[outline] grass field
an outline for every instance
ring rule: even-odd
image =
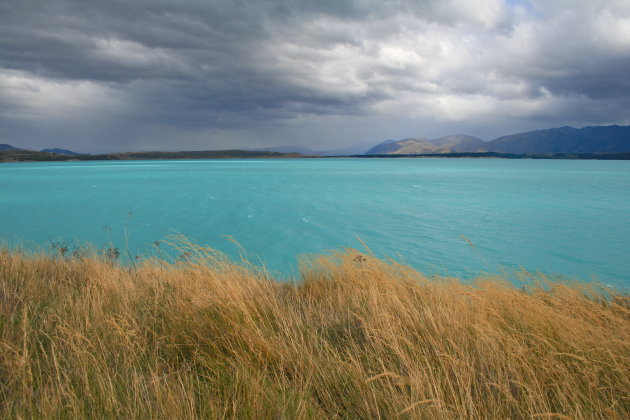
[[[429,419],[484,418],[630,419],[630,307],[627,295],[576,285],[561,285],[533,275],[529,286],[515,287],[500,278],[483,278],[470,285],[448,278],[428,278],[410,268],[364,255],[352,250],[312,258],[301,265],[301,278],[294,283],[278,282],[259,269],[244,263],[233,263],[218,253],[188,244],[184,262],[143,261],[131,267],[116,264],[104,257],[28,255],[0,249],[0,418],[315,418],[425,418]]]

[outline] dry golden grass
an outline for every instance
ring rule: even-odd
[[[0,249],[0,416],[4,418],[363,418],[537,418],[630,419],[630,308],[626,297],[584,287],[548,283],[519,289],[500,279],[485,278],[470,286],[453,279],[428,279],[412,269],[348,251],[312,259],[301,266],[301,281],[290,284],[278,282],[248,264],[233,264],[220,255],[191,245],[186,263],[145,262],[133,268],[119,266],[102,259],[29,256]]]

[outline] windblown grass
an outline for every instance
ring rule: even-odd
[[[169,264],[149,260],[129,269],[95,257],[68,258],[24,255],[14,251],[0,250],[0,418],[365,418],[543,418],[630,419],[630,307],[626,296],[584,287],[547,283],[522,289],[496,278],[481,279],[471,286],[454,279],[429,279],[409,268],[362,255],[352,250],[312,259],[301,266],[301,280],[294,284],[278,282],[254,267],[234,263],[209,250],[191,247],[186,262]]]

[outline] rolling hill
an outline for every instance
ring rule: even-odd
[[[24,149],[17,148],[8,144],[0,144],[0,151],[17,151],[22,150]]]
[[[398,141],[391,140],[387,140],[377,145],[366,152],[365,155],[390,154],[400,154],[404,155],[408,154],[447,153],[455,153],[480,152],[487,151],[487,143],[478,138],[471,136],[460,134],[431,139],[423,138],[409,138]]]
[[[568,126],[557,128],[533,131],[500,137],[488,143],[488,150],[495,152],[508,153],[617,153],[630,152],[630,126],[614,126],[591,126],[578,129]]]
[[[46,149],[42,149],[41,152],[53,153],[72,156],[82,155],[82,153],[79,153],[65,149],[57,148],[48,148]]]
[[[456,135],[441,137],[436,139],[418,138],[409,138],[397,141],[393,140],[387,140],[378,144],[366,152],[365,155],[379,155],[383,154],[400,155],[492,152],[501,153],[524,154],[544,154],[567,153],[575,154],[604,153],[625,153],[630,152],[630,126],[613,126],[589,126],[578,129],[569,126],[532,131],[504,136],[488,142],[468,135]]]

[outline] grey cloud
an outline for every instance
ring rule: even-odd
[[[568,3],[564,0],[511,2],[515,7],[498,0],[465,1],[411,0],[307,0],[124,1],[68,0],[15,2],[0,0],[0,94],[0,121],[4,121],[3,136],[38,136],[40,144],[49,141],[82,142],[70,128],[80,123],[94,137],[131,150],[147,146],[146,139],[161,129],[181,144],[199,145],[199,137],[220,132],[223,145],[232,135],[236,146],[249,142],[243,133],[261,137],[259,141],[286,143],[295,139],[281,138],[303,127],[314,132],[304,137],[315,138],[319,129],[329,143],[356,142],[360,138],[347,138],[358,118],[379,133],[389,120],[391,133],[409,129],[408,135],[448,134],[470,128],[485,137],[506,133],[495,122],[498,117],[516,127],[537,128],[547,124],[628,122],[620,108],[630,106],[630,84],[625,72],[630,66],[630,39],[623,37],[630,11],[618,0]],[[328,119],[334,118],[339,137],[330,136]],[[42,129],[38,134],[25,128],[28,124]],[[371,130],[355,130],[360,137]]]

